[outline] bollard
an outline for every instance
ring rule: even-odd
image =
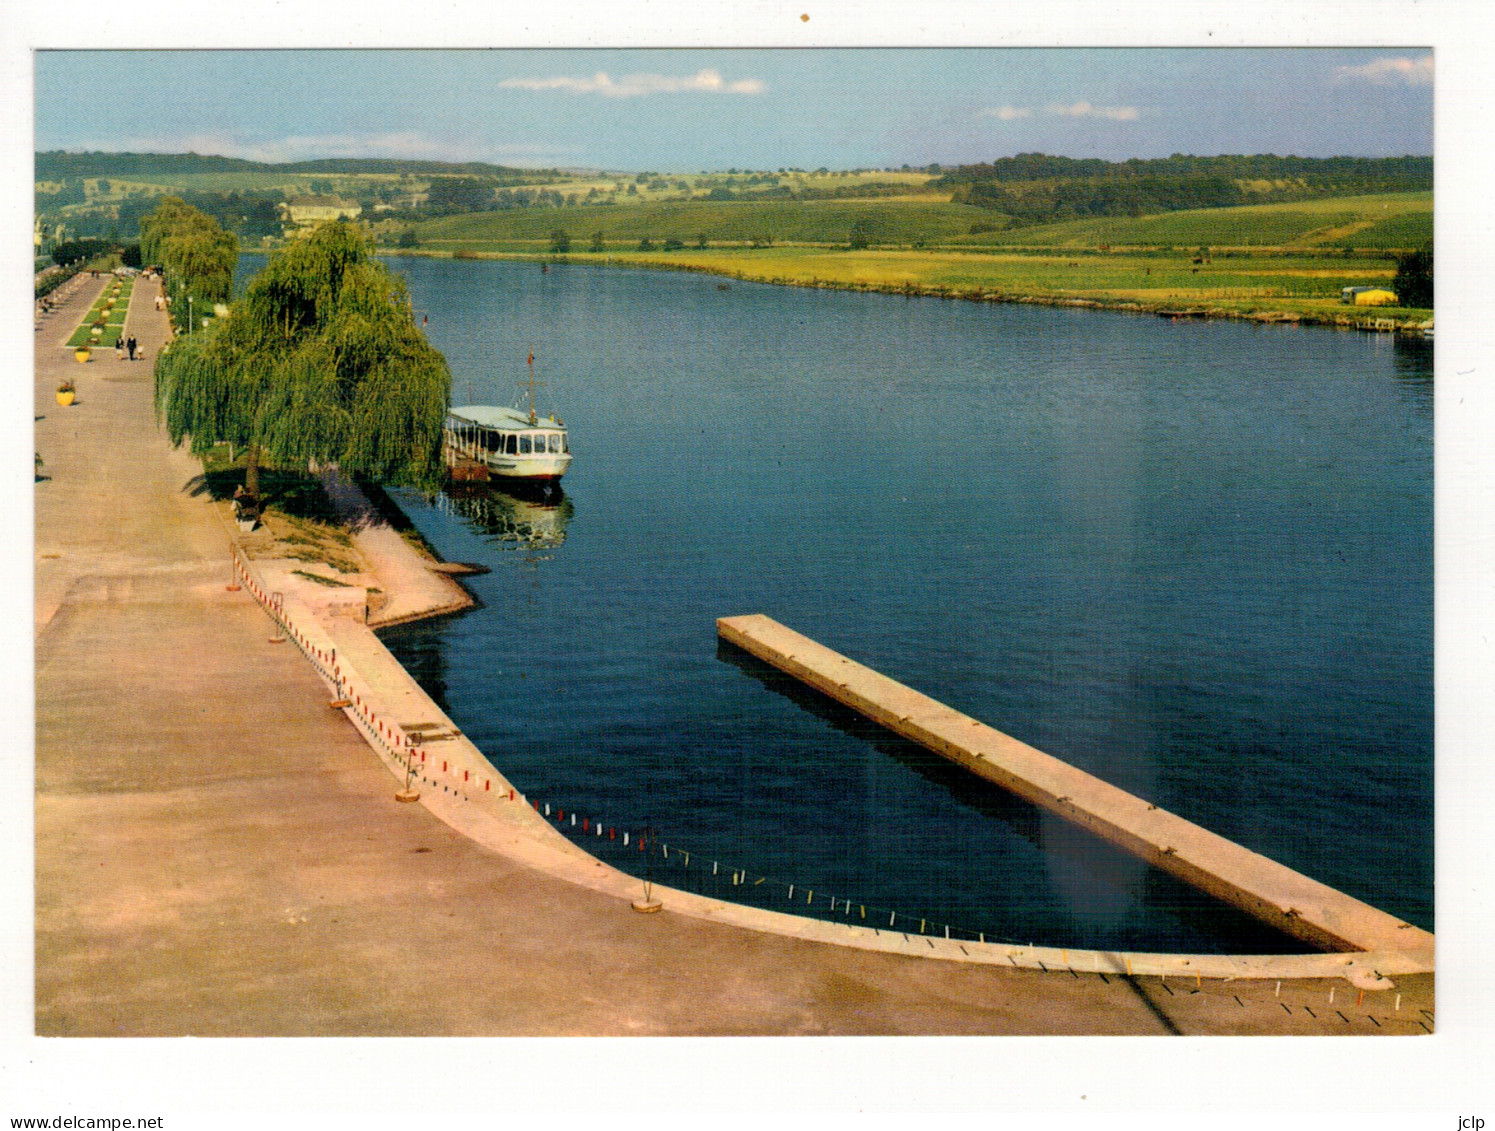
[[[1281,981],[1279,979],[1276,983],[1276,987],[1274,993],[1274,997],[1280,998]]]

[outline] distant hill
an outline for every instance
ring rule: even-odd
[[[1169,158],[1115,162],[1031,153],[947,171],[934,185],[951,190],[953,200],[1003,213],[1013,225],[1040,224],[1092,217],[1135,216],[1175,211],[1395,192],[1430,191],[1433,187],[1433,157],[1363,158],[1305,158],[1267,154],[1202,157],[1177,154]]]
[[[482,176],[511,178],[537,172],[477,162],[457,163],[379,158],[334,158],[288,163],[267,163],[214,155],[178,154],[45,151],[35,154],[35,180],[56,181],[72,178],[117,177],[150,181],[203,173],[342,174],[397,174]]]

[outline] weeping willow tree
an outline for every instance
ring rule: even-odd
[[[415,323],[404,282],[373,258],[371,243],[351,225],[338,220],[275,254],[224,319],[217,319],[206,333],[175,341],[156,358],[156,408],[175,445],[189,438],[192,452],[202,454],[218,443],[229,442],[247,449],[246,488],[256,496],[261,461],[300,467],[314,461],[390,483],[429,484],[440,474],[440,432],[450,397],[450,374],[443,356],[429,345]]]
[[[193,313],[210,313],[214,304],[227,302],[231,292],[233,271],[238,255],[237,237],[221,228],[216,220],[176,197],[163,197],[152,213],[141,219],[141,257],[148,262],[163,267],[174,321],[179,328],[185,328]]]

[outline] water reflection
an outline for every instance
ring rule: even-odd
[[[557,486],[551,487],[548,495],[542,489],[502,488],[487,484],[451,484],[433,501],[436,509],[461,519],[490,543],[503,548],[520,549],[554,549],[565,542],[568,527],[574,512],[573,501]]]
[[[1434,373],[1434,341],[1426,338],[1397,335],[1394,341],[1394,371],[1397,377],[1431,385]]]

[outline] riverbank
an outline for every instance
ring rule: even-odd
[[[742,282],[966,301],[1089,308],[1173,318],[1223,319],[1422,335],[1432,327],[1433,311],[1401,307],[1354,307],[1338,300],[1341,286],[1389,284],[1396,268],[1387,260],[1359,263],[1342,257],[1260,249],[1253,252],[1212,257],[1206,264],[1190,256],[1154,252],[1089,254],[1061,248],[1045,253],[873,249],[860,251],[791,245],[762,248],[720,248],[646,252],[633,250],[559,255],[541,250],[483,250],[465,246],[380,251],[380,255],[527,261],[704,273]]]

